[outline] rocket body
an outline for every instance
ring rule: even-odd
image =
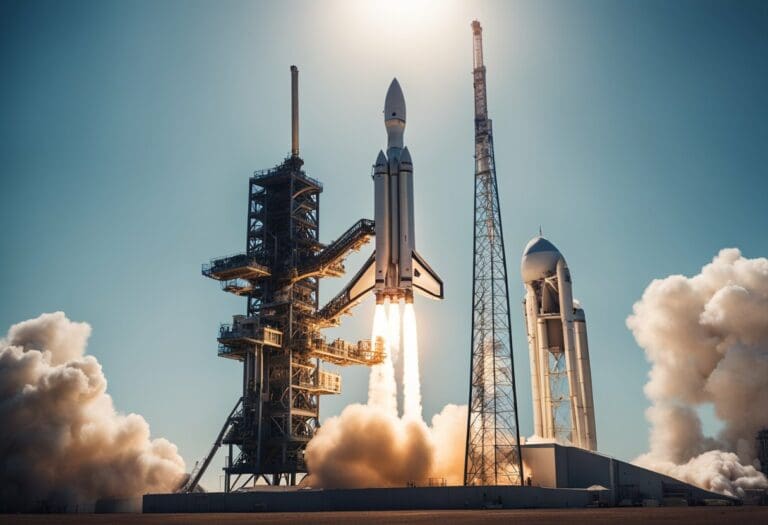
[[[415,242],[413,165],[410,153],[403,140],[406,120],[404,95],[398,82],[395,78],[390,85],[385,99],[384,116],[387,139],[387,152],[380,151],[373,167],[375,231],[376,235],[375,252],[366,264],[370,269],[364,267],[350,287],[350,299],[355,299],[368,291],[373,291],[378,304],[386,300],[412,302],[414,289],[427,296],[438,299],[443,299],[443,282],[415,250]]]

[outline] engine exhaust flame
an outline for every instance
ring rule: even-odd
[[[404,405],[404,418],[418,420],[422,420],[422,410],[420,384],[417,327],[416,323],[415,310],[413,304],[407,303],[405,307],[403,325],[403,340],[404,354],[403,377]]]
[[[400,353],[401,333],[400,329],[401,325],[400,314],[400,307],[399,302],[391,302],[389,303],[387,336],[393,364],[397,362]]]
[[[379,337],[384,338],[384,346],[385,358],[383,363],[373,366],[370,371],[368,404],[380,410],[385,414],[396,417],[397,413],[396,384],[388,333],[389,329],[387,316],[383,305],[376,304],[372,332],[372,342]]]

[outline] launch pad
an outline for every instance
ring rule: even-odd
[[[260,486],[252,490],[224,493],[158,494],[144,495],[143,513],[240,512],[290,512],[458,509],[569,508],[631,506],[681,506],[738,504],[739,500],[707,491],[664,475],[600,454],[576,447],[564,446],[552,443],[521,445],[522,458],[530,477],[525,486],[424,486],[393,488],[342,489],[319,489],[281,486],[277,487]]]

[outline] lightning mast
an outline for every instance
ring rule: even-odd
[[[523,473],[520,449],[512,345],[507,272],[494,159],[492,128],[487,109],[486,70],[483,64],[482,29],[479,21],[473,21],[473,64],[475,119],[475,175],[472,325],[470,387],[464,479],[464,485],[503,485],[522,484]]]

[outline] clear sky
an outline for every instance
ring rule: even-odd
[[[720,1],[438,1],[190,2],[2,2],[0,9],[0,244],[0,328],[57,309],[94,327],[89,349],[103,365],[118,409],[143,414],[155,434],[175,441],[189,466],[204,455],[240,392],[241,367],[216,355],[217,325],[244,311],[244,300],[229,296],[199,273],[208,258],[244,250],[248,174],[278,164],[290,149],[289,65],[300,68],[301,150],[307,173],[325,183],[321,201],[321,240],[329,242],[360,217],[372,217],[371,165],[385,141],[382,113],[385,90],[394,75],[401,81],[409,110],[405,141],[414,157],[417,248],[446,281],[446,301],[417,300],[425,415],[429,417],[447,403],[467,403],[469,370],[473,165],[473,115],[470,20],[483,22],[490,113],[494,123],[497,169],[509,269],[521,432],[531,433],[531,400],[519,265],[522,248],[539,229],[565,254],[574,277],[574,292],[587,312],[600,451],[629,460],[647,448],[643,387],[649,367],[623,321],[651,279],[675,273],[694,274],[723,247],[736,246],[748,257],[768,256],[768,3]],[[367,369],[343,369],[344,393],[322,401],[322,416],[337,414],[346,404],[367,399]],[[369,338],[372,307],[370,300],[328,336]],[[342,287],[343,279],[327,279],[321,285],[323,303]],[[348,261],[351,276],[371,250],[370,245]],[[219,458],[204,479],[209,489],[218,486]]]

